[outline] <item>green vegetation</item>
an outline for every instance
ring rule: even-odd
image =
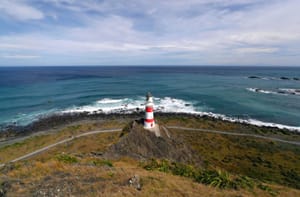
[[[107,160],[102,160],[98,159],[96,160],[92,160],[91,163],[96,166],[104,166],[113,167],[113,163],[111,161]]]
[[[233,189],[237,190],[242,189],[252,190],[256,187],[262,190],[267,192],[272,195],[276,195],[279,193],[270,187],[264,184],[259,181],[246,176],[233,175],[225,171],[219,169],[215,170],[209,170],[201,168],[196,168],[190,165],[175,162],[171,162],[167,160],[161,160],[151,159],[151,160],[144,162],[140,164],[144,169],[153,171],[156,170],[167,173],[171,173],[171,174],[185,177],[190,178],[196,182],[215,187],[221,189]]]
[[[200,155],[206,167],[211,167],[223,169],[231,173],[249,177],[271,183],[275,183],[295,188],[300,189],[300,147],[298,146],[267,140],[253,138],[224,135],[194,131],[185,131],[177,129],[169,129],[174,137],[183,139],[186,144],[190,145],[196,154]],[[228,128],[237,126],[244,132],[254,133],[259,131],[264,134],[272,132],[267,128],[256,127],[256,131],[251,131],[253,126],[244,125],[245,129],[243,129],[242,125],[236,125],[232,123],[222,123],[224,129],[220,125],[217,120],[215,126],[220,130],[226,130]],[[200,128],[207,127],[208,123],[200,119],[199,120],[191,118],[191,122],[184,123],[179,120],[174,119],[164,120],[167,125],[174,125],[176,120],[179,125],[192,127]],[[277,131],[277,137],[284,139],[286,135],[281,133],[281,137]],[[294,136],[295,140],[299,139],[299,133],[296,137]],[[191,126],[190,123],[196,123]],[[287,136],[293,136],[294,134],[291,134]],[[203,126],[204,127],[199,123],[203,122]]]
[[[175,162],[171,162],[167,160],[162,160],[160,161],[155,159],[151,159],[151,160],[141,164],[145,170],[156,170],[167,173],[172,173],[170,174],[191,178],[195,181],[204,184],[223,189],[237,189],[241,188],[252,189],[254,186],[254,180],[248,177],[244,176],[234,176],[225,171],[219,170],[208,170],[200,168],[194,168],[193,166],[179,163]]]
[[[62,162],[71,164],[73,163],[77,163],[78,161],[78,159],[77,158],[67,154],[60,154],[56,156],[56,158],[57,160]]]
[[[272,195],[273,196],[275,196],[279,193],[273,190],[268,186],[263,184],[258,184],[257,187],[262,190],[266,191]]]

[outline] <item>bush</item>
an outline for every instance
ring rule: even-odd
[[[196,181],[203,184],[210,185],[214,187],[221,188],[221,189],[230,188],[237,189],[237,185],[231,177],[229,173],[224,171],[218,170],[217,171],[213,170],[202,170],[195,178]]]
[[[167,173],[170,173],[174,175],[182,176],[190,178],[197,182],[215,187],[222,189],[235,189],[244,188],[253,189],[255,185],[254,180],[248,177],[244,176],[234,176],[225,171],[220,170],[216,170],[196,169],[192,166],[180,163],[172,162],[167,161],[169,160],[163,160],[159,161],[159,160],[152,159],[148,161],[141,164],[144,169],[149,170],[156,170]]]
[[[143,168],[147,170],[152,170],[150,171],[154,170],[157,170],[159,167],[159,165],[157,161],[158,160],[152,159],[151,160],[146,162],[147,163],[144,163],[140,164],[144,167]]]
[[[172,163],[173,167],[172,168],[172,174],[186,177],[190,177],[194,178],[196,173],[195,169],[191,166],[190,165],[186,165],[179,163]]]

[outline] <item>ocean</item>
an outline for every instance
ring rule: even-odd
[[[238,121],[258,125],[274,126],[282,128],[286,128],[300,131],[300,67],[239,67],[217,66],[201,66],[197,67],[187,66],[135,66],[91,67],[87,66],[75,67],[0,67],[0,125],[26,125],[45,116],[56,114],[78,112],[101,113],[130,113],[144,108],[145,94],[150,91],[155,99],[155,106],[154,110],[164,112],[172,112],[189,113],[212,116],[232,121]]]

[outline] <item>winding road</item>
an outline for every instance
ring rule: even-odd
[[[216,130],[202,129],[192,128],[173,126],[166,126],[166,128],[170,129],[174,129],[192,131],[199,131],[203,132],[214,133],[224,135],[238,136],[247,137],[251,137],[275,141],[288,144],[300,146],[300,142],[296,141],[292,141],[284,140],[278,138],[270,137],[259,135],[253,134],[239,133],[220,131]],[[42,148],[28,154],[22,156],[10,161],[9,163],[11,163],[19,161],[31,157],[49,149],[56,146],[73,140],[74,139],[79,138],[85,136],[101,133],[114,132],[119,132],[123,129],[117,128],[116,129],[112,129],[102,130],[92,131],[73,136],[69,138],[60,141]],[[5,166],[5,164],[0,164],[0,168],[1,167]]]

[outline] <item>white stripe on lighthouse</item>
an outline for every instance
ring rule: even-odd
[[[148,119],[153,119],[154,117],[153,112],[146,112],[145,118]]]
[[[149,93],[148,92],[146,99],[145,116],[144,124],[144,128],[147,129],[154,128],[155,124],[154,118],[153,107],[153,98],[151,94]]]

